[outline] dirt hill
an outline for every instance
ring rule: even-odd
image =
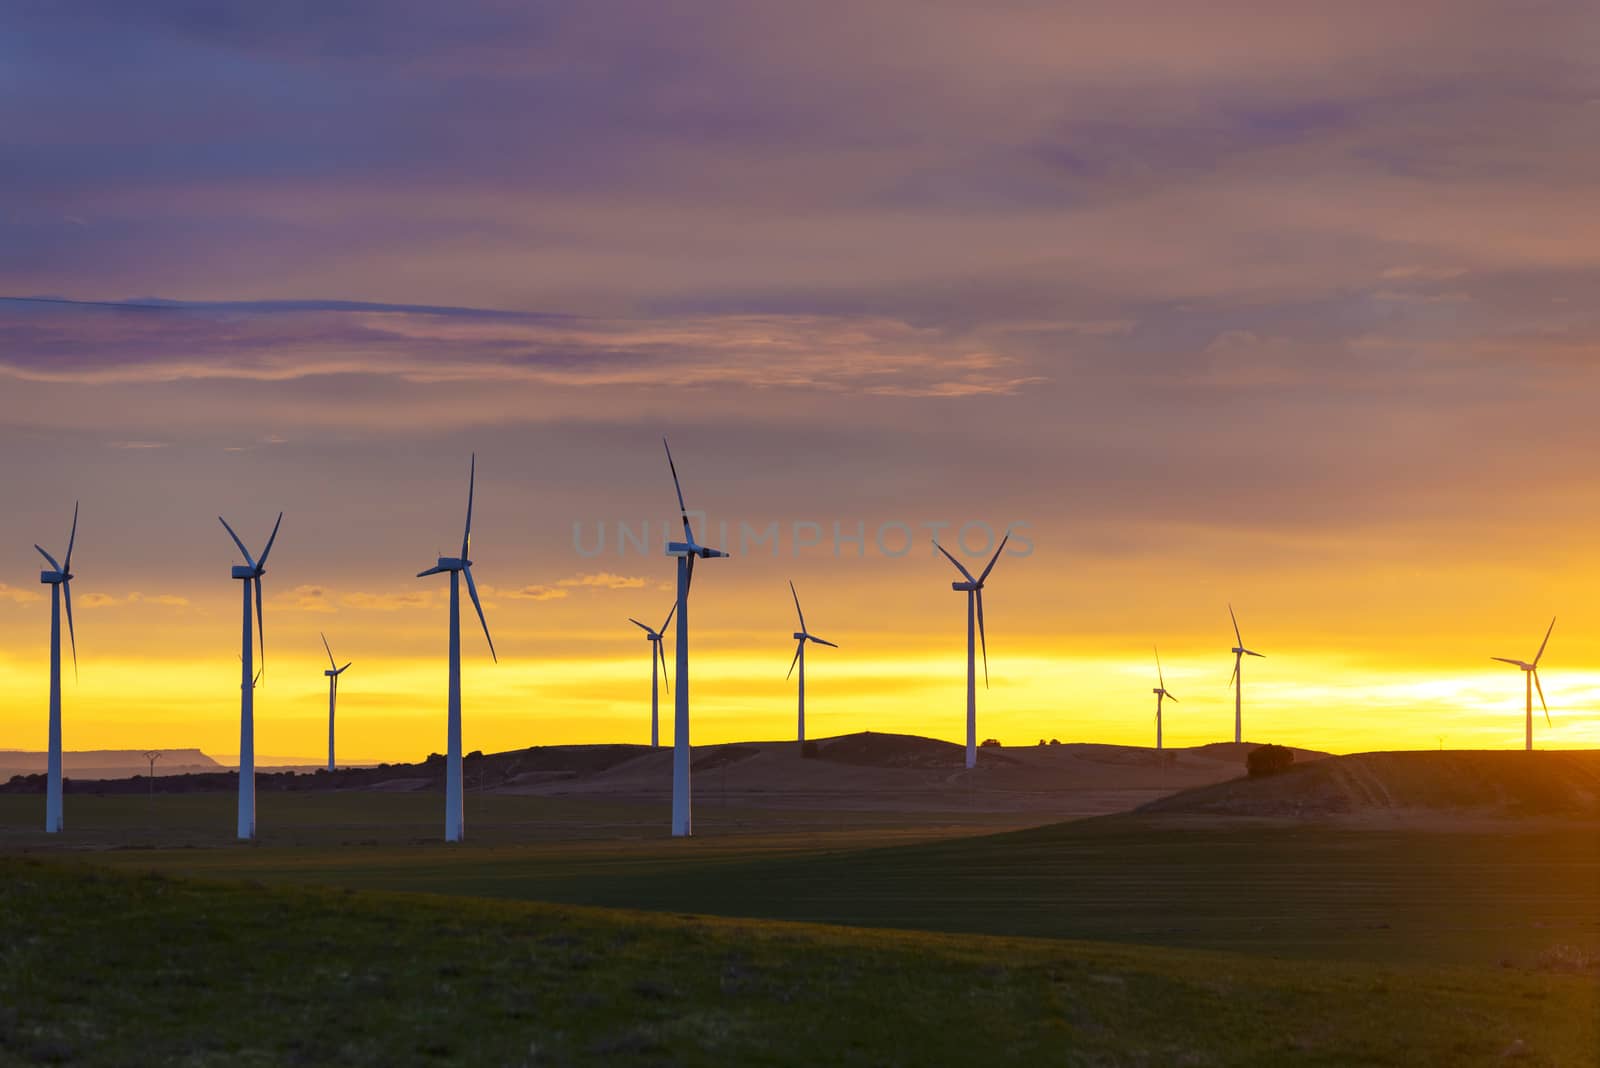
[[[1547,817],[1600,818],[1600,751],[1434,751],[1362,753],[1295,765],[1282,773],[1258,779],[1245,778],[1191,789],[1144,804],[1141,813],[1282,817],[1325,817],[1368,814],[1446,814],[1492,818]]]

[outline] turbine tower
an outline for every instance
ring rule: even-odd
[[[237,834],[239,839],[253,839],[255,834],[254,733],[253,716],[254,688],[260,674],[252,672],[253,658],[251,623],[253,599],[257,635],[261,649],[261,669],[264,673],[264,622],[262,612],[261,579],[282,519],[281,511],[259,560],[254,560],[242,541],[222,517],[218,517],[246,561],[245,566],[233,565],[230,577],[241,581],[242,594],[241,701],[241,721]]]
[[[64,828],[63,805],[63,756],[61,710],[61,663],[59,638],[62,607],[64,600],[76,678],[77,666],[69,581],[73,578],[70,568],[79,508],[75,501],[73,523],[63,564],[35,543],[36,549],[50,565],[50,570],[40,571],[40,582],[52,587],[52,604],[50,650],[50,680],[48,722],[47,795],[45,829],[47,833],[58,833]]]
[[[1528,752],[1533,750],[1532,694],[1537,687],[1548,726],[1550,725],[1549,713],[1537,672],[1537,668],[1547,645],[1555,620],[1554,616],[1539,649],[1531,663],[1512,658],[1492,657],[1493,660],[1519,667],[1525,674],[1526,706],[1525,731],[1525,747]]]
[[[673,782],[671,835],[676,837],[692,835],[692,809],[690,771],[690,758],[688,644],[688,600],[695,560],[699,558],[718,558],[728,555],[720,550],[700,545],[695,540],[669,445],[662,438],[675,486],[684,532],[684,542],[668,542],[667,555],[677,558],[677,586],[675,646],[675,674],[679,681],[679,690],[675,696]]]
[[[1236,696],[1235,743],[1242,743],[1242,658],[1246,655],[1257,657],[1264,657],[1264,655],[1244,647],[1236,618],[1230,603],[1229,605],[1230,616],[1236,635],[1236,645],[1231,651],[1236,656],[1235,664],[1229,685],[1234,687]]]
[[[1156,750],[1161,751],[1163,747],[1162,734],[1162,703],[1165,698],[1178,702],[1177,698],[1166,690],[1159,657],[1159,650],[1155,648],[1155,656],[1158,669],[1158,687],[1152,691],[1157,697],[1155,718],[1156,734]]]
[[[807,632],[803,615],[792,580],[789,582],[801,629],[793,634],[797,642],[796,652],[786,678],[793,676],[796,666],[799,668],[798,691],[798,741],[803,750],[805,739],[805,645],[807,641],[834,648],[839,648],[836,644],[819,638]]]
[[[675,602],[668,616],[659,629],[653,629],[629,616],[629,621],[646,632],[647,640],[652,646],[651,735],[650,748],[659,748],[659,719],[658,686],[666,682],[666,664],[662,642],[666,626],[670,624],[677,607]],[[666,686],[670,694],[670,684]]]
[[[451,842],[461,841],[464,831],[460,667],[460,578],[464,573],[468,591],[481,623],[493,659],[497,664],[497,658],[473,579],[469,557],[472,508],[475,480],[475,452],[469,470],[469,492],[463,538],[459,557],[439,557],[435,566],[417,574],[418,578],[446,572],[450,575],[449,623],[445,840]]]
[[[323,673],[329,678],[328,752],[328,771],[332,773],[335,769],[335,712],[337,685],[337,679],[352,664],[348,662],[342,667],[336,666],[324,633],[321,637],[330,662],[330,668]]]
[[[976,706],[975,672],[974,621],[976,619],[976,634],[983,651],[985,687],[989,686],[982,595],[985,582],[1009,540],[1009,532],[981,574],[976,578],[953,556],[934,540],[934,545],[963,575],[965,581],[952,582],[952,590],[967,593],[967,639],[966,768],[975,768],[977,755],[975,716]]]

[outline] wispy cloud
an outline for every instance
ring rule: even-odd
[[[557,586],[572,587],[595,588],[614,590],[643,588],[647,582],[646,578],[621,575],[605,572],[581,574],[558,580]]]
[[[334,600],[326,588],[317,585],[303,584],[294,587],[285,594],[274,598],[274,603],[291,610],[326,613],[336,611]]]
[[[569,594],[568,589],[536,584],[531,584],[518,588],[484,587],[485,596],[496,596],[514,600],[523,600],[542,601],[566,598]]]
[[[170,608],[187,608],[190,604],[189,599],[181,596],[167,594],[148,596],[136,591],[119,596],[97,591],[85,594],[77,600],[83,608],[95,609],[109,607],[124,607],[139,604],[147,604]]]
[[[17,604],[29,604],[43,599],[43,595],[37,591],[15,587],[0,582],[0,600],[5,600]]]
[[[434,596],[430,591],[418,590],[398,593],[384,593],[354,592],[340,595],[338,601],[340,605],[358,609],[365,609],[389,612],[430,607],[436,602]]]
[[[116,305],[0,298],[0,322],[11,340],[0,358],[0,375],[27,381],[105,385],[211,380],[282,381],[356,375],[420,384],[479,383],[491,386],[525,384],[582,388],[673,386],[723,386],[926,397],[1012,393],[1041,377],[1020,371],[1018,360],[995,351],[976,350],[959,334],[882,317],[735,314],[644,319],[575,319],[474,309],[405,310],[345,302],[268,302],[219,305],[170,303],[135,312]],[[277,445],[288,439],[271,433],[262,442]]]

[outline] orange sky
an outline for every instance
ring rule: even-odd
[[[691,503],[719,522],[785,530],[783,548],[709,564],[695,590],[696,738],[786,737],[793,725],[791,577],[818,633],[842,645],[811,660],[811,734],[876,729],[961,737],[964,610],[922,522],[1026,524],[1033,551],[1001,561],[988,592],[992,688],[980,694],[980,733],[1005,740],[1149,741],[1154,642],[1168,664],[1170,743],[1231,739],[1229,601],[1263,660],[1248,665],[1246,735],[1326,749],[1521,745],[1522,679],[1489,656],[1527,657],[1558,614],[1544,673],[1554,725],[1534,732],[1545,747],[1600,745],[1600,569],[1593,561],[1600,354],[1600,143],[1591,6],[1345,5],[1293,13],[1250,2],[991,6],[987,4],[711,5],[695,20],[654,4],[544,10],[466,2],[391,13],[354,5],[306,13],[292,30],[247,8],[197,21],[157,4],[110,6],[92,18],[41,6],[10,25],[7,200],[0,239],[0,748],[44,746],[48,617],[32,543],[60,551],[74,500],[84,507],[76,560],[81,679],[65,686],[67,746],[237,748],[237,606],[221,512],[255,545],[287,513],[267,578],[268,673],[258,694],[259,753],[316,757],[325,737],[320,630],[354,666],[342,686],[342,751],[352,758],[409,759],[443,747],[444,582],[411,577],[457,541],[468,455],[479,455],[478,569],[502,663],[467,629],[464,721],[468,748],[645,738],[648,662],[627,616],[663,617],[672,566],[659,555],[578,552],[572,526],[668,520],[673,502],[659,437],[670,434]],[[791,552],[797,524],[913,527],[911,554]]]

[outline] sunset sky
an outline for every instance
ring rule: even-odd
[[[1539,747],[1600,747],[1600,194],[1600,22],[1586,3],[1188,4],[727,3],[202,5],[23,3],[0,42],[0,749],[45,747],[49,606],[34,542],[59,555],[81,500],[74,587],[80,678],[65,681],[66,749],[198,746],[222,758],[238,751],[239,562],[218,513],[255,549],[286,513],[265,580],[267,670],[257,694],[257,752],[314,758],[326,743],[325,631],[341,663],[340,753],[352,760],[410,760],[444,748],[446,579],[412,577],[460,544],[469,454],[479,457],[473,559],[501,662],[464,620],[465,747],[648,740],[649,649],[627,616],[659,624],[671,604],[672,565],[658,545],[675,503],[660,437],[670,437],[690,506],[707,512],[706,540],[736,554],[697,569],[693,600],[695,741],[792,737],[793,579],[814,632],[841,647],[808,651],[808,735],[875,729],[962,738],[965,606],[929,538],[1015,526],[1031,544],[999,561],[986,595],[992,688],[979,693],[979,737],[1151,744],[1156,643],[1169,684],[1168,745],[1232,739],[1230,600],[1259,659],[1247,663],[1245,737],[1325,749],[1521,747],[1523,678],[1489,656],[1529,658],[1558,616],[1542,672],[1554,727],[1535,711]],[[617,522],[650,529],[653,552],[617,551]],[[740,528],[775,524],[778,542],[741,552]]]

